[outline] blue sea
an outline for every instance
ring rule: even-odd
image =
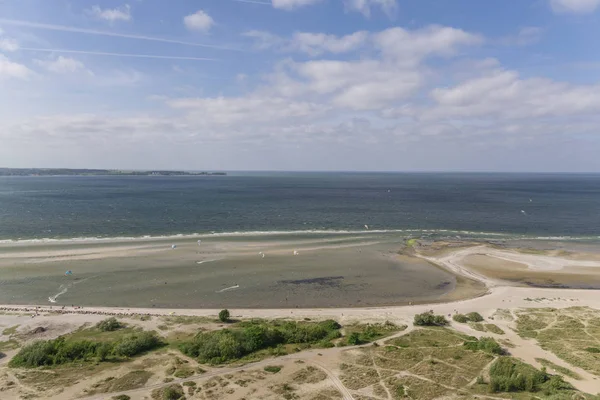
[[[412,236],[507,237],[581,239],[598,239],[600,235],[600,175],[546,174],[427,173],[229,173],[228,176],[135,177],[131,176],[0,177],[0,240],[136,237],[242,232],[328,232],[373,230],[405,232]]]

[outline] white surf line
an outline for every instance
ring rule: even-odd
[[[235,285],[230,287],[229,287],[216,291],[216,293],[220,293],[231,290],[234,290],[240,287],[239,285]]]

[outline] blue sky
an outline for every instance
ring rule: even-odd
[[[105,0],[5,0],[0,3],[0,167],[72,167],[222,170],[519,171],[600,172],[600,0],[439,1],[429,0]]]

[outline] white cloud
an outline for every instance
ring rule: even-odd
[[[411,31],[398,27],[388,29],[379,33],[374,36],[375,45],[386,57],[393,58],[402,63],[413,63],[418,62],[425,57],[433,55],[450,56],[456,54],[459,48],[465,46],[479,45],[484,41],[481,36],[469,33],[460,29],[433,25],[422,29]]]
[[[229,125],[239,123],[247,124],[254,123],[272,123],[278,121],[314,116],[325,111],[329,108],[320,104],[304,101],[295,101],[280,97],[266,96],[251,94],[252,95],[241,97],[190,98],[174,99],[167,102],[172,108],[186,110],[189,117],[204,124]]]
[[[323,0],[272,0],[272,4],[274,8],[286,10],[292,10],[301,7],[314,4]]]
[[[33,74],[31,70],[24,65],[16,63],[11,61],[4,55],[0,54],[0,79],[6,78],[10,78],[27,79]]]
[[[246,32],[242,35],[248,37],[255,39],[255,47],[260,50],[264,50],[278,47],[286,43],[284,39],[274,34],[264,31],[253,30]]]
[[[184,17],[184,24],[187,29],[194,31],[208,32],[212,27],[215,24],[213,19],[207,13],[202,10],[198,10],[196,13],[188,15]]]
[[[348,52],[356,49],[364,45],[368,38],[369,34],[365,31],[360,31],[352,34],[340,37],[333,35],[329,35],[321,33],[311,33],[299,32],[295,33],[287,46],[289,50],[302,52],[312,56],[319,55],[326,52],[336,54]]]
[[[377,7],[381,8],[388,16],[392,16],[396,11],[398,7],[397,4],[397,0],[344,0],[345,5],[347,9],[353,11],[357,11],[361,13],[367,17],[370,17],[371,13],[371,9]]]
[[[88,12],[95,17],[112,23],[118,21],[129,21],[132,19],[131,14],[131,10],[130,5],[126,4],[122,6],[112,9],[103,9],[97,5],[93,6]]]
[[[519,46],[526,46],[534,44],[540,41],[543,35],[544,31],[541,27],[524,27],[519,30],[517,34],[505,37],[500,40],[501,44],[512,46],[514,45]]]
[[[563,13],[584,14],[591,13],[595,11],[600,5],[600,0],[550,0],[550,4],[552,9],[555,13]]]
[[[477,118],[524,119],[570,117],[581,115],[598,115],[600,111],[600,85],[575,85],[543,78],[534,78],[522,79],[516,71],[495,69],[479,77],[468,80],[450,88],[436,88],[431,93],[431,97],[436,102],[434,106],[416,114],[419,118],[430,119],[459,118]]]
[[[18,42],[16,40],[8,38],[0,38],[0,50],[3,51],[12,52],[18,50],[19,48]]]
[[[90,75],[93,75],[93,73],[87,69],[85,65],[80,61],[73,58],[67,57],[59,56],[53,60],[35,60],[36,63],[51,72],[62,74],[71,74],[83,72]]]

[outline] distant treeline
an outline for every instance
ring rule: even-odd
[[[75,176],[83,175],[88,176],[100,175],[105,176],[107,175],[112,176],[116,175],[123,176],[184,176],[207,175],[227,175],[223,172],[196,172],[174,171],[157,170],[141,171],[112,170],[98,169],[70,169],[52,168],[48,169],[28,168],[0,168],[0,176]]]

